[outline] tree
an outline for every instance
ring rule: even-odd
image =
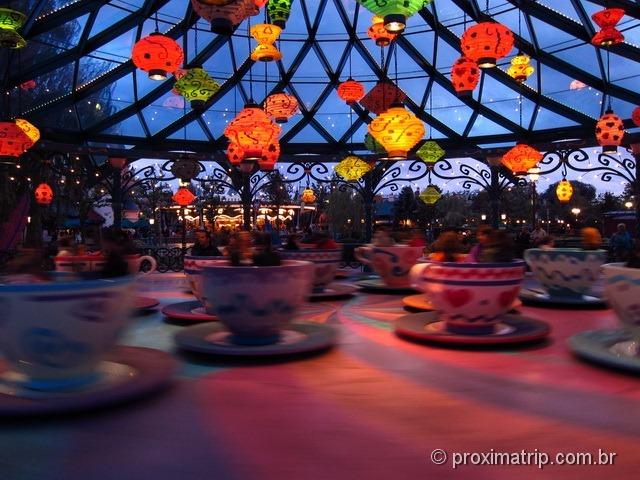
[[[402,187],[402,189],[393,206],[394,224],[397,227],[400,223],[405,223],[410,220],[415,220],[417,217],[417,211],[418,207],[416,198],[413,190],[408,186]]]
[[[364,218],[364,209],[362,199],[359,195],[354,193],[351,189],[345,188],[340,188],[333,186],[327,196],[326,211],[331,232],[334,236],[342,238],[347,237],[355,239],[362,238],[362,222]]]
[[[445,228],[458,228],[467,223],[468,219],[469,208],[471,203],[468,196],[458,193],[444,193],[436,204],[436,213],[437,217],[442,219]]]

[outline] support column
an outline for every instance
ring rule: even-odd
[[[632,185],[632,188],[634,196],[634,203],[636,226],[635,232],[632,233],[635,238],[640,238],[640,144],[632,144],[631,146],[634,157],[635,163],[635,174],[634,181]]]
[[[365,216],[365,242],[370,243],[372,238],[373,230],[373,210],[374,202],[373,181],[370,173],[366,173],[365,177],[363,197]]]
[[[241,193],[241,197],[243,210],[243,227],[245,231],[250,231],[251,227],[251,214],[252,200],[250,184],[250,180],[251,176],[247,173],[243,173],[243,185]]]
[[[115,169],[113,173],[112,190],[111,194],[113,215],[114,221],[114,226],[117,230],[121,230],[122,218],[122,196],[121,173],[121,169]]]
[[[497,229],[499,228],[501,219],[500,218],[501,192],[499,182],[499,166],[492,165],[490,166],[491,174],[491,185],[488,192],[490,205],[489,218],[490,224],[492,228]]]

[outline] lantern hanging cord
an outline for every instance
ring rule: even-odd
[[[252,66],[253,60],[251,60],[250,55],[248,61],[252,63],[251,64],[249,68],[249,80],[250,96],[249,103],[254,103],[253,96],[252,73]],[[251,28],[251,19],[249,16],[248,20],[247,29],[247,39],[249,50],[247,51],[251,52],[251,36],[250,32]]]
[[[610,110],[612,109],[611,102],[611,95],[608,94],[608,91],[611,80],[610,73],[610,52],[608,47],[606,48],[607,68],[607,80],[605,86],[605,93],[607,94],[608,100],[608,109]]]
[[[398,73],[398,53],[397,44],[394,44],[394,57],[395,79],[395,85],[396,89],[395,94],[395,102],[399,102],[399,96]]]
[[[158,10],[156,9],[154,17],[155,23],[155,29],[156,33],[159,33],[158,13]]]
[[[268,62],[264,62],[264,74],[265,78],[264,87],[264,101],[266,102],[268,90],[267,82],[268,76],[268,69],[267,71]]]
[[[432,119],[433,118],[432,111],[433,91],[433,80],[431,84],[431,89],[429,93],[429,115]],[[433,138],[432,137],[432,127],[431,123],[428,123],[429,127],[429,139]]]

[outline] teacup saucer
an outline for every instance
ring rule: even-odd
[[[156,298],[140,296],[136,296],[134,299],[134,309],[138,312],[144,312],[155,307],[159,305],[160,301]]]
[[[357,281],[355,284],[356,285],[365,291],[373,293],[402,294],[414,293],[417,291],[410,286],[390,286],[384,283],[384,281],[380,278],[371,278]]]
[[[61,391],[35,390],[26,387],[20,374],[12,371],[7,363],[0,361],[0,416],[31,416],[57,414],[84,411],[105,407],[129,401],[153,393],[168,385],[175,370],[176,361],[170,354],[154,349],[122,346],[114,349],[99,366],[95,381],[75,388]]]
[[[407,310],[420,311],[431,311],[435,309],[424,293],[419,294],[407,296],[403,298],[402,302]],[[510,312],[516,311],[522,306],[522,302],[516,298],[511,306]]]
[[[586,295],[579,297],[562,297],[552,296],[542,289],[523,288],[520,293],[519,297],[525,305],[529,305],[539,307],[553,308],[588,309],[593,309],[608,308],[604,299],[598,297]]]
[[[501,317],[501,321],[497,324],[494,333],[482,335],[464,335],[452,333],[447,330],[444,321],[440,320],[437,312],[424,312],[402,316],[396,321],[395,332],[398,336],[420,341],[456,345],[499,345],[532,342],[546,337],[550,332],[550,327],[547,323],[517,314],[508,314]]]
[[[568,346],[575,355],[591,362],[615,369],[619,369],[640,374],[640,330],[627,328],[588,331],[577,334],[568,339]]]
[[[186,351],[219,356],[248,357],[264,357],[288,355],[326,349],[334,345],[337,338],[337,331],[332,327],[324,324],[306,323],[296,323],[288,325],[281,333],[280,340],[275,344],[251,346],[237,345],[230,340],[232,336],[221,323],[208,323],[188,327],[176,333],[174,337],[177,346],[181,349]]]
[[[323,291],[319,292],[314,292],[307,298],[312,301],[321,300],[339,299],[347,298],[353,295],[358,289],[355,285],[342,283],[332,283],[325,287]]]
[[[173,320],[176,320],[184,322],[207,322],[216,321],[217,317],[207,314],[202,305],[199,301],[195,300],[196,301],[189,301],[174,303],[163,307],[161,311],[163,315]]]

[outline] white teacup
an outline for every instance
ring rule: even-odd
[[[386,285],[397,287],[409,287],[410,283],[409,278],[409,271],[417,262],[422,255],[423,251],[423,247],[413,247],[405,245],[395,245],[386,247],[370,246],[364,246],[356,248],[354,252],[357,260],[364,264],[369,265],[378,273]]]
[[[624,263],[611,263],[602,266],[602,271],[604,278],[604,295],[623,325],[640,328],[640,269],[626,267]]]
[[[322,292],[326,286],[334,280],[336,271],[342,258],[342,248],[334,249],[312,249],[290,250],[283,250],[281,253],[282,258],[288,260],[308,261],[314,263],[313,276],[313,281],[314,293]]]
[[[207,313],[214,315],[212,302],[208,300],[205,296],[202,283],[203,275],[202,269],[206,266],[213,265],[223,259],[223,257],[217,256],[200,256],[186,255],[184,258],[184,270],[190,289],[199,302],[203,305]]]

